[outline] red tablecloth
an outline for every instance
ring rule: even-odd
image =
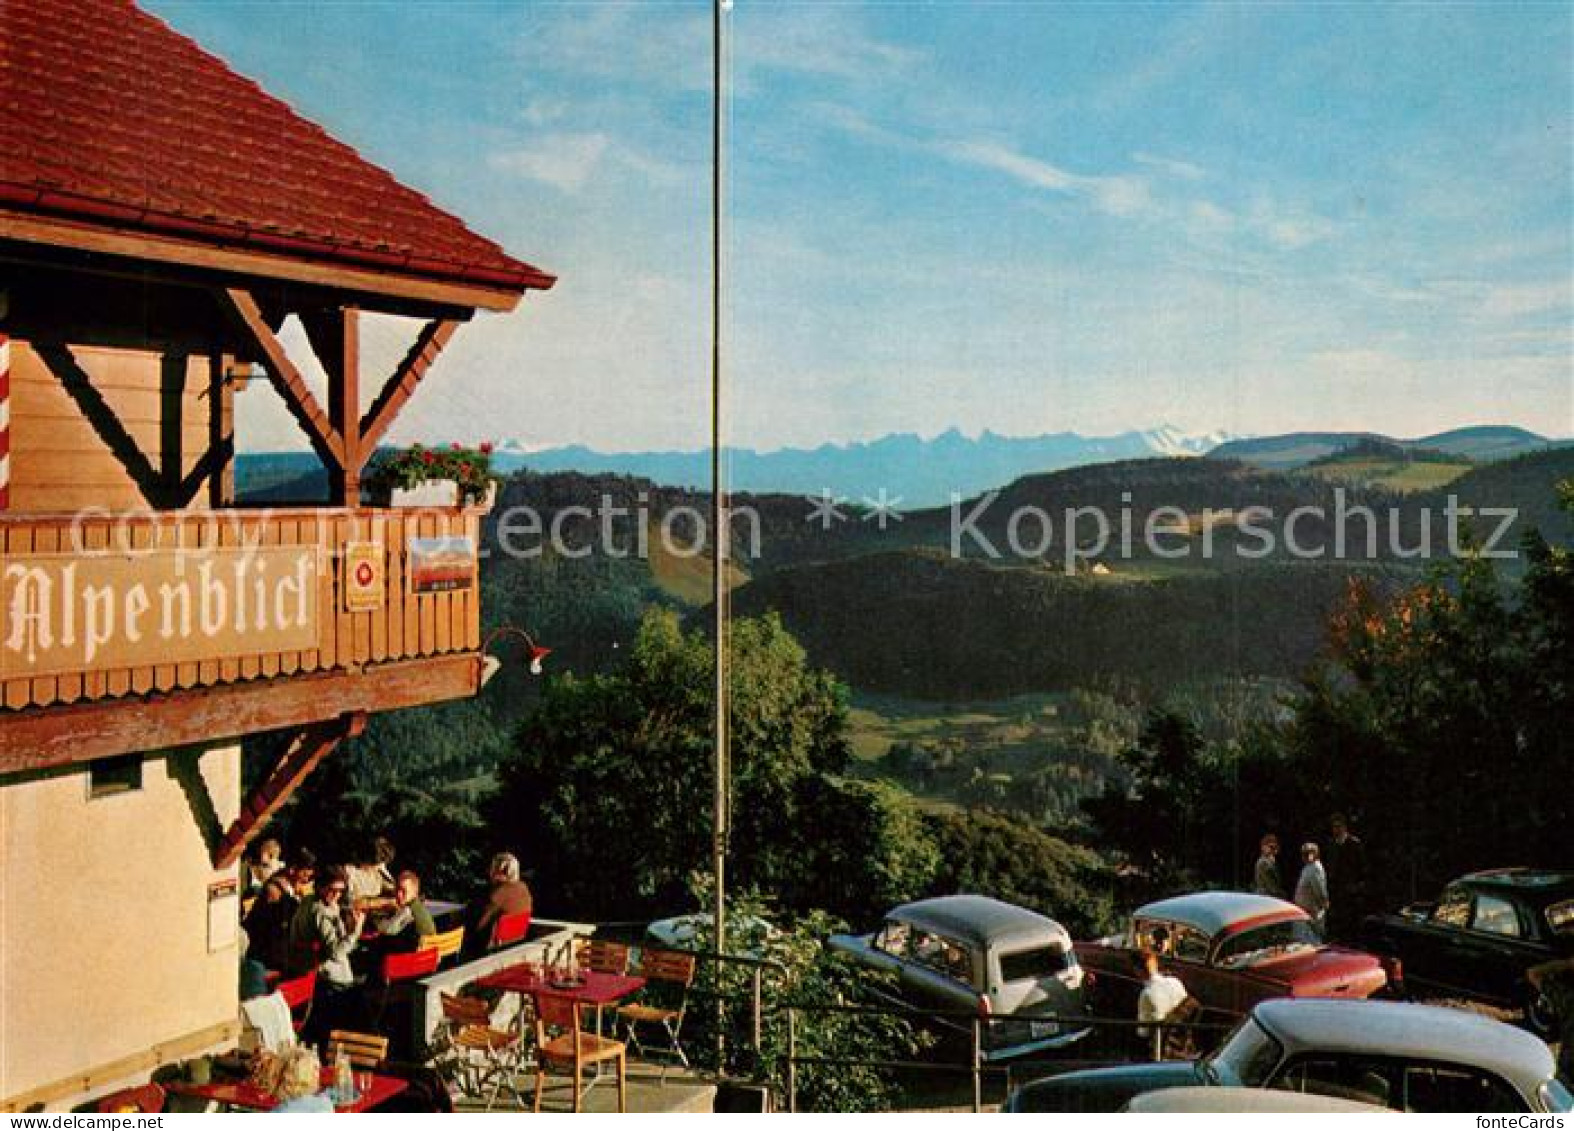
[[[203,1099],[230,1107],[259,1111],[269,1111],[279,1103],[275,1097],[244,1080],[232,1081],[217,1081],[204,1085],[179,1082],[168,1085],[167,1090],[174,1094]],[[409,1083],[402,1079],[373,1073],[370,1088],[352,1104],[336,1106],[337,1111],[344,1113],[363,1112],[376,1107],[407,1089]],[[332,1068],[324,1068],[322,1079],[324,1089],[332,1088]]]
[[[531,994],[545,992],[598,1006],[613,1004],[633,994],[645,986],[646,979],[634,975],[619,975],[590,970],[581,971],[582,984],[575,986],[556,985],[551,977],[544,977],[540,967],[529,964],[520,964],[499,970],[480,979],[477,984],[485,989]]]

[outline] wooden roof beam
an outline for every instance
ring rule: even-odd
[[[425,324],[410,349],[379,392],[374,402],[360,421],[360,441],[365,457],[371,455],[461,323],[456,319],[434,319]]]

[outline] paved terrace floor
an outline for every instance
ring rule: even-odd
[[[628,1066],[628,1111],[632,1113],[711,1113],[717,1089],[709,1080],[683,1069],[669,1069],[663,1082],[661,1065],[631,1061]],[[582,1110],[587,1113],[613,1113],[617,1111],[617,1089],[615,1077],[609,1073],[587,1090]],[[572,1111],[572,1084],[570,1078],[548,1075],[541,1111],[561,1113]],[[535,1083],[534,1073],[528,1070],[518,1077],[519,1092],[526,1102],[522,1105],[505,1089],[492,1111],[529,1111]],[[455,1110],[462,1112],[485,1111],[484,1097],[479,1102],[469,1097],[455,1097]]]

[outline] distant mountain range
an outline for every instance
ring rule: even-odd
[[[953,492],[968,497],[1028,474],[1110,461],[1161,456],[1200,456],[1233,439],[1227,433],[1189,434],[1172,427],[1164,427],[1095,438],[1070,431],[1029,437],[1009,437],[986,431],[972,438],[953,428],[929,440],[910,433],[888,435],[872,441],[762,452],[745,448],[727,449],[730,486],[740,491],[818,495],[823,491],[852,499],[877,498],[883,489],[891,500],[900,496],[902,508],[948,504]],[[505,443],[493,458],[500,472],[526,467],[537,472],[573,471],[626,474],[674,487],[707,488],[710,482],[709,452],[604,453],[580,445],[531,451]]]
[[[1238,460],[1264,469],[1285,470],[1299,468],[1359,446],[1375,446],[1464,457],[1474,462],[1491,462],[1567,445],[1569,441],[1554,441],[1519,427],[1509,426],[1477,426],[1453,430],[1415,439],[1398,439],[1370,432],[1302,432],[1266,437],[1231,439],[1219,444],[1207,453],[1210,457]]]
[[[1219,432],[1195,434],[1166,426],[1099,437],[1067,432],[1012,438],[987,431],[973,438],[954,428],[929,439],[909,433],[888,435],[872,441],[763,451],[745,448],[727,449],[729,484],[734,491],[818,497],[824,490],[853,502],[881,497],[903,511],[948,505],[954,493],[968,499],[1025,477],[1097,464],[1160,457],[1206,457],[1235,460],[1263,470],[1294,471],[1345,453],[1381,449],[1423,457],[1440,454],[1484,464],[1569,444],[1511,426],[1474,426],[1407,441],[1368,432],[1311,432],[1249,438]],[[710,456],[706,451],[602,452],[579,444],[533,451],[513,442],[500,445],[494,454],[494,469],[505,475],[524,468],[537,473],[572,472],[631,476],[668,487],[704,490],[710,485]],[[243,495],[260,502],[316,496],[327,489],[315,455],[304,453],[243,453],[237,460],[237,484]]]

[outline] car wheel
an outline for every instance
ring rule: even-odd
[[[1546,994],[1532,987],[1527,987],[1525,991],[1524,1015],[1527,1026],[1538,1036],[1545,1040],[1550,1040],[1555,1036],[1558,1026],[1558,1018],[1551,1001]]]

